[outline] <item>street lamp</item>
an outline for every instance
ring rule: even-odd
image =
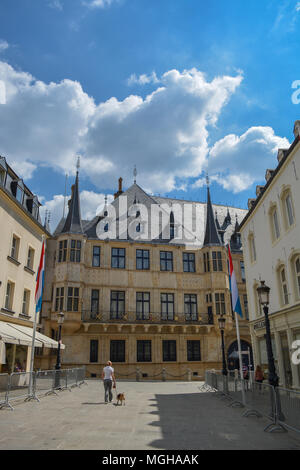
[[[263,309],[265,317],[265,321],[266,335],[265,334],[267,351],[268,363],[268,377],[269,385],[274,387],[277,403],[277,407],[278,415],[279,419],[283,421],[285,418],[281,411],[280,397],[277,388],[279,384],[279,378],[276,372],[275,364],[272,346],[271,337],[270,323],[269,318],[269,304],[270,288],[265,285],[265,281],[261,281],[261,285],[257,289],[258,294],[259,302]]]
[[[223,365],[222,374],[226,377],[228,373],[226,363],[225,354],[225,350],[224,335],[226,318],[222,315],[220,315],[218,319],[220,331],[221,331],[222,345],[222,351]]]
[[[57,320],[59,328],[58,333],[58,344],[57,355],[57,359],[55,367],[56,372],[55,377],[55,389],[60,388],[60,380],[61,360],[61,356],[60,352],[61,348],[61,334],[62,326],[64,322],[64,314],[65,313],[61,312],[57,314]]]

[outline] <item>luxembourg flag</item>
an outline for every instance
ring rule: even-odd
[[[35,298],[36,308],[36,312],[40,312],[41,311],[42,301],[42,296],[44,284],[44,277],[45,257],[45,243],[43,239],[43,241],[41,255],[38,271],[37,275],[36,284]]]
[[[232,303],[232,310],[242,317],[243,317],[242,312],[239,296],[235,273],[233,268],[233,264],[231,254],[230,247],[228,243],[228,248],[229,268],[229,273],[230,287]]]

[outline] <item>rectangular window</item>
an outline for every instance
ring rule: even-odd
[[[90,363],[97,363],[98,361],[98,340],[90,340]]]
[[[200,342],[199,340],[188,340],[187,343],[187,360],[190,361],[201,361],[201,357]]]
[[[27,261],[27,265],[26,263],[27,268],[31,269],[31,270],[33,269],[34,261],[34,256],[35,250],[31,248],[28,249]]]
[[[174,294],[163,293],[162,295],[161,293],[161,316],[162,320],[174,320]]]
[[[213,270],[214,271],[221,271],[223,270],[222,261],[222,253],[218,251],[219,252],[212,252]],[[208,262],[209,264],[209,259]],[[208,256],[208,253],[207,254]]]
[[[58,258],[58,262],[65,262],[67,258],[67,240],[63,240],[59,242],[59,249]]]
[[[110,345],[110,359],[113,363],[116,362],[125,362],[125,340],[111,340]]]
[[[137,320],[149,320],[150,308],[150,293],[148,292],[137,292],[136,295],[136,316]]]
[[[163,271],[173,271],[173,252],[169,252],[161,251],[160,254],[160,270]]]
[[[13,303],[14,287],[14,283],[13,283],[9,281],[8,280],[7,285],[5,300],[5,308],[8,310],[12,310]]]
[[[67,307],[67,311],[76,312],[78,312],[79,302],[79,288],[68,287]]]
[[[19,248],[20,240],[19,238],[14,235],[13,235],[11,251],[11,258],[14,258],[16,261],[18,258]]]
[[[91,293],[91,312],[95,314],[98,314],[99,312],[99,290],[92,290]]]
[[[60,287],[56,288],[56,293],[55,306],[55,310],[56,312],[65,310],[64,309],[64,287]]]
[[[204,272],[210,272],[210,265],[209,254],[208,252],[203,254],[204,268]]]
[[[206,303],[212,303],[212,295],[213,294],[210,293],[206,294]]]
[[[110,319],[122,319],[124,315],[125,311],[125,292],[123,291],[112,291],[111,294]]]
[[[151,362],[151,341],[149,340],[138,340],[137,343],[137,362]]]
[[[93,249],[93,253],[92,266],[95,267],[100,267],[100,255],[101,249],[100,251],[100,246],[94,246]]]
[[[225,297],[224,293],[216,293],[215,296],[216,310],[216,314],[219,315],[224,315],[226,314],[225,303]]]
[[[136,269],[139,270],[149,270],[150,266],[150,261],[149,250],[145,250],[137,249],[136,252]]]
[[[183,253],[183,271],[186,272],[195,272],[195,253]]]
[[[197,321],[198,319],[197,304],[197,295],[195,294],[185,294],[184,297],[184,301],[185,319],[188,321]]]
[[[71,240],[70,259],[71,262],[80,262],[81,258],[81,241],[77,240]]]
[[[176,361],[176,340],[164,340],[162,341],[163,351],[163,361],[165,362],[172,361]]]
[[[25,289],[23,295],[22,310],[22,314],[28,316],[29,308],[30,295],[30,291]]]
[[[244,293],[243,298],[244,307],[245,317],[248,321],[249,319],[248,303],[248,301],[247,294],[246,296]]]
[[[125,269],[125,254],[126,252],[124,248],[112,248],[111,266],[112,268]]]

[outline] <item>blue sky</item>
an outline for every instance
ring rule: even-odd
[[[276,167],[277,147],[287,147],[293,140],[293,123],[299,116],[300,104],[292,103],[292,82],[300,80],[299,59],[300,2],[266,0],[245,2],[241,0],[150,0],[2,0],[0,6],[0,77],[6,88],[6,103],[0,105],[0,151],[52,213],[54,224],[61,214],[66,171],[69,175],[68,190],[74,176],[77,153],[81,155],[81,184],[84,217],[92,216],[106,193],[114,193],[119,176],[123,176],[125,188],[132,184],[134,163],[138,170],[137,182],[149,192],[186,199],[205,200],[204,176],[207,170],[211,176],[213,201],[245,208],[249,197],[254,197],[256,184],[263,184],[266,169]]]

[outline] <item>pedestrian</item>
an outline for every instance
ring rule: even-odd
[[[243,372],[243,378],[244,380],[248,380],[249,378],[249,374],[248,367],[245,365],[244,364],[242,368]]]
[[[111,402],[113,398],[112,389],[113,388],[111,387],[116,388],[116,382],[114,374],[114,370],[112,366],[112,362],[108,360],[106,367],[103,368],[102,377],[104,385],[105,397],[105,403]]]
[[[257,365],[255,372],[255,381],[261,384],[262,383],[264,379],[264,375],[260,365]]]

